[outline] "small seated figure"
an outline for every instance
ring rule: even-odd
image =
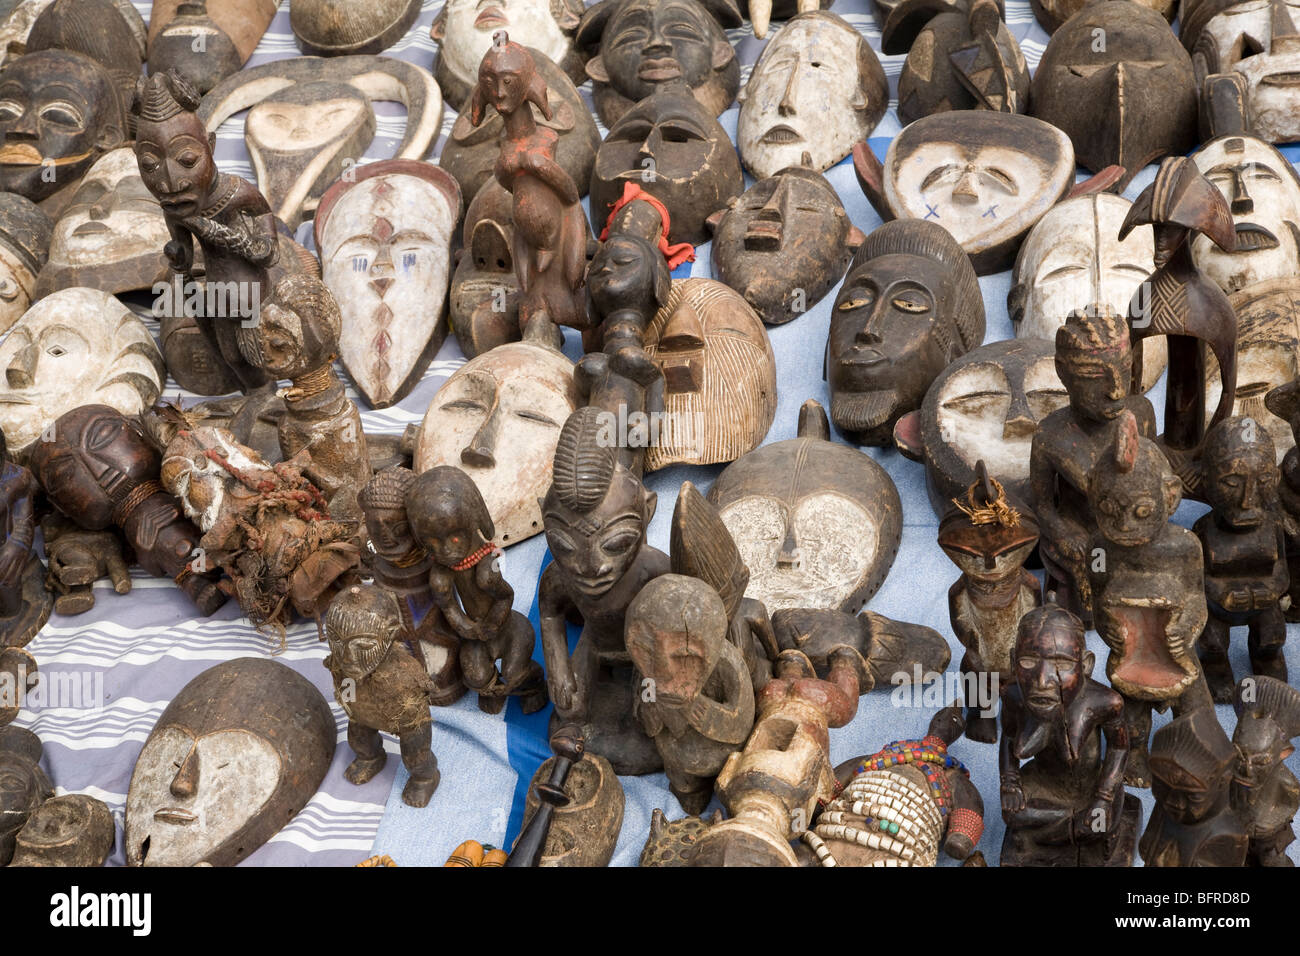
[[[988,475],[983,459],[976,464],[977,482],[968,490],[965,500],[955,499],[939,525],[938,544],[963,573],[948,591],[949,616],[953,632],[966,650],[961,663],[962,675],[996,674],[1002,685],[1010,681],[1013,671],[1013,649],[1017,625],[1022,616],[1042,603],[1038,579],[1022,566],[1038,540],[1038,523],[1032,514],[1018,505],[997,480]],[[968,739],[988,744],[997,741],[996,715],[968,706],[965,732]]]
[[[52,597],[45,587],[45,567],[32,549],[36,528],[35,500],[41,489],[31,471],[26,467],[10,460],[4,436],[0,431],[0,531],[4,534],[0,547],[0,647],[22,647],[32,639],[48,619],[52,606]]]
[[[754,724],[754,690],[742,655],[727,639],[730,624],[719,594],[702,580],[670,573],[651,580],[628,606],[626,620],[627,651],[648,685],[638,706],[639,717],[663,758],[669,786],[687,814],[701,814],[713,795],[713,780],[731,754],[742,747]]]
[[[940,848],[950,857],[973,866],[980,855],[974,850],[984,831],[984,804],[964,765],[948,752],[948,748],[965,730],[962,704],[957,702],[935,713],[923,740],[894,741],[875,754],[852,758],[836,767],[836,794],[819,815],[816,826],[802,834],[804,842],[820,866],[935,866]]]
[[[460,642],[446,627],[432,627],[438,616],[428,617],[434,602],[428,579],[433,561],[414,538],[406,511],[405,498],[417,477],[409,468],[396,466],[377,472],[361,489],[357,500],[363,512],[370,545],[369,568],[375,583],[396,596],[408,638],[435,684],[434,706],[448,706],[464,695],[466,689],[461,678],[459,659]]]
[[[45,586],[55,595],[53,607],[55,613],[69,616],[83,613],[95,607],[93,583],[104,577],[109,577],[117,594],[129,594],[132,586],[128,568],[122,553],[122,545],[119,535],[112,530],[90,531],[82,529],[60,513],[53,512],[41,520],[42,537],[49,566]]]
[[[1124,701],[1121,695],[1091,677],[1095,657],[1087,650],[1082,622],[1070,612],[1051,604],[1029,611],[1019,623],[1013,658],[1013,682],[1003,687],[999,757],[1003,819],[1008,824],[999,862],[1003,866],[1131,866],[1141,815],[1140,803],[1124,791],[1123,778],[1128,755],[1128,731],[1124,722]]]
[[[1212,705],[1193,647],[1207,620],[1201,547],[1193,533],[1168,521],[1180,502],[1183,485],[1158,445],[1140,435],[1133,413],[1124,410],[1116,421],[1110,452],[1093,467],[1088,484],[1088,507],[1096,518],[1098,532],[1089,543],[1089,574],[1096,630],[1109,649],[1106,670],[1111,686],[1123,695],[1130,749],[1124,782],[1136,787],[1151,786],[1146,753],[1153,707],[1163,710],[1172,705],[1176,716],[1190,708]]]
[[[1232,741],[1238,755],[1238,765],[1232,779],[1229,797],[1232,807],[1245,823],[1248,837],[1247,865],[1262,867],[1293,867],[1286,849],[1295,839],[1292,823],[1300,804],[1300,783],[1284,762],[1294,751],[1294,739],[1300,736],[1300,690],[1268,676],[1253,677],[1247,676],[1237,684],[1233,702],[1238,718]]]
[[[1145,867],[1240,867],[1246,864],[1249,838],[1241,817],[1230,806],[1230,784],[1240,756],[1219,723],[1212,706],[1205,706],[1179,716],[1152,735],[1150,761],[1155,808],[1138,846]]]
[[[244,360],[276,380],[290,379],[293,386],[281,391],[286,411],[279,425],[280,453],[288,461],[305,449],[310,451],[310,463],[303,472],[323,493],[335,518],[359,518],[358,491],[371,475],[362,423],[356,405],[348,398],[332,364],[338,353],[342,321],[336,299],[320,279],[310,275],[295,274],[280,279],[261,308],[260,321],[252,325],[237,324],[236,340]]]
[[[432,628],[460,639],[459,662],[464,685],[478,694],[478,706],[484,713],[499,714],[510,695],[520,696],[523,712],[530,715],[546,705],[547,695],[541,666],[532,659],[536,636],[527,618],[512,609],[514,592],[501,573],[496,557],[500,552],[492,540],[496,530],[480,493],[470,477],[455,466],[438,466],[418,475],[405,496],[406,511],[415,540],[433,558],[428,581],[434,604]]]
[[[336,699],[348,717],[348,742],[356,756],[344,774],[355,785],[365,784],[381,771],[387,761],[380,732],[398,736],[403,763],[410,775],[402,794],[403,803],[415,807],[426,807],[441,780],[436,758],[431,750],[432,722],[429,708],[433,702],[434,684],[421,665],[398,638],[404,628],[396,597],[379,587],[353,585],[335,596],[326,614],[325,629],[330,651],[323,664],[332,674]]]
[[[1209,690],[1216,703],[1232,702],[1235,684],[1228,656],[1231,627],[1247,625],[1251,672],[1286,681],[1287,674],[1284,653],[1287,626],[1279,602],[1289,588],[1285,531],[1278,512],[1277,488],[1279,476],[1273,442],[1267,429],[1252,418],[1232,417],[1213,427],[1205,437],[1202,454],[1203,481],[1202,492],[1213,510],[1199,518],[1192,528],[1202,544],[1208,617],[1197,648]]]
[[[633,714],[635,694],[641,683],[625,644],[625,616],[628,606],[649,581],[670,571],[669,557],[646,543],[646,531],[655,509],[656,497],[618,458],[617,450],[601,439],[601,411],[587,405],[574,412],[564,424],[555,450],[552,485],[542,503],[546,537],[553,559],[543,572],[539,584],[541,638],[551,698],[555,704],[554,725],[564,722],[580,724],[588,752],[607,757],[619,775],[651,774],[663,766],[658,751]],[[572,611],[582,620],[582,635],[570,656],[566,620]]]

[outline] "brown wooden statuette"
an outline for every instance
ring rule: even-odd
[[[1144,866],[1181,867],[1194,866],[1237,867],[1246,865],[1250,837],[1241,816],[1230,806],[1230,792],[1240,756],[1218,722],[1212,705],[1180,715],[1152,735],[1150,761],[1155,808],[1138,845]]]
[[[325,616],[325,631],[331,652],[322,663],[333,674],[335,696],[348,718],[348,742],[356,756],[344,774],[351,784],[363,785],[381,771],[387,759],[380,736],[381,732],[398,736],[403,764],[410,774],[402,794],[403,803],[415,807],[426,807],[441,780],[436,758],[431,751],[432,721],[429,710],[436,689],[424,668],[399,639],[404,627],[396,597],[378,586],[353,586],[336,594]]]
[[[1093,618],[1092,593],[1088,576],[1088,542],[1097,521],[1087,502],[1089,477],[1101,459],[1109,454],[1113,422],[1127,410],[1133,414],[1143,436],[1154,437],[1156,420],[1150,402],[1140,394],[1128,394],[1135,362],[1125,318],[1103,308],[1074,311],[1056,334],[1056,371],[1069,396],[1069,405],[1044,417],[1033,437],[1030,459],[1030,488],[1034,511],[1040,526],[1040,555],[1046,570],[1045,591],[1056,595],[1056,603],[1077,615],[1089,626]]]
[[[101,867],[114,848],[116,823],[108,806],[98,799],[84,794],[62,794],[45,801],[33,812],[17,835],[14,855],[9,865],[15,867]]]
[[[688,814],[701,814],[712,798],[714,778],[729,757],[745,743],[754,721],[754,690],[743,656],[728,640],[729,621],[720,597],[707,583],[695,578],[669,573],[649,582],[628,607],[626,619],[626,648],[643,679],[644,693],[638,707],[640,720],[662,756],[671,791]]]
[[[119,527],[141,566],[151,574],[173,578],[204,615],[214,613],[226,600],[211,570],[203,571],[191,566],[202,533],[182,514],[179,503],[159,482],[161,459],[130,419],[106,405],[86,405],[62,415],[53,425],[54,440],[35,444],[30,466],[52,504],[84,530],[98,531]]]
[[[1248,645],[1252,673],[1286,681],[1287,674],[1284,650],[1286,627],[1280,600],[1287,593],[1290,581],[1286,557],[1286,535],[1277,495],[1279,479],[1272,440],[1264,426],[1253,418],[1233,417],[1218,423],[1206,436],[1203,454],[1204,478],[1203,493],[1213,509],[1192,526],[1203,548],[1206,595],[1209,614],[1197,648],[1209,690],[1218,704],[1233,701],[1235,683],[1228,657],[1231,627],[1245,625],[1249,628]]]
[[[541,666],[531,659],[536,637],[529,620],[512,609],[514,592],[500,570],[493,522],[471,477],[454,466],[438,466],[419,475],[406,494],[406,511],[414,538],[433,560],[428,579],[435,606],[425,624],[460,639],[459,664],[465,685],[478,694],[479,709],[486,713],[500,713],[509,695],[518,695],[524,714],[539,711],[546,703],[546,689]]]
[[[966,650],[961,663],[962,675],[994,674],[999,685],[1009,682],[1014,673],[1016,627],[1022,617],[1041,603],[1039,581],[1023,567],[1038,540],[1038,524],[1033,515],[1008,494],[997,480],[989,477],[981,460],[976,465],[976,481],[962,498],[955,498],[939,526],[938,544],[963,573],[948,591],[949,618],[954,633]],[[994,714],[969,706],[966,715],[966,737],[990,744],[998,739]]]
[[[0,792],[0,865],[7,865],[14,854],[18,835],[26,823],[43,803],[54,796],[54,786],[40,764],[43,748],[40,740],[33,732],[24,728],[10,726],[0,729],[0,774],[7,784]]]
[[[1122,786],[1130,745],[1122,696],[1091,677],[1095,658],[1086,648],[1082,621],[1066,610],[1052,605],[1032,610],[1021,619],[1014,644],[1011,679],[1003,687],[999,756],[1002,814],[1007,826],[1000,859],[1001,866],[1131,866],[1141,817],[1141,806]]]
[[[496,180],[513,195],[514,261],[521,291],[519,318],[522,329],[536,315],[545,314],[554,325],[584,328],[588,325],[583,287],[587,245],[591,235],[581,204],[581,196],[571,177],[556,161],[557,132],[537,123],[530,104],[548,118],[552,116],[544,79],[537,69],[530,53],[502,31],[495,35],[492,48],[485,55],[469,106],[470,122],[477,127],[485,121],[489,104],[504,120],[501,148],[495,171]]]
[[[1129,306],[1129,323],[1133,330],[1135,368],[1133,389],[1140,387],[1142,344],[1148,337],[1167,336],[1169,361],[1163,432],[1158,440],[1188,495],[1197,495],[1200,483],[1199,451],[1206,430],[1229,416],[1235,396],[1237,320],[1226,293],[1198,270],[1191,257],[1192,241],[1199,232],[1227,252],[1235,248],[1236,235],[1227,200],[1184,156],[1162,160],[1154,182],[1140,193],[1119,232],[1122,241],[1134,227],[1151,223],[1154,228],[1156,270],[1135,295]],[[1219,363],[1222,386],[1219,404],[1209,418],[1205,365],[1207,349]]]
[[[1238,718],[1232,741],[1240,758],[1231,785],[1230,798],[1233,808],[1245,822],[1249,838],[1248,865],[1270,867],[1294,867],[1285,850],[1296,839],[1291,823],[1300,806],[1300,783],[1282,762],[1294,752],[1294,739],[1300,736],[1300,691],[1273,677],[1247,677],[1239,682],[1232,702]]]
[[[1088,507],[1098,524],[1086,551],[1095,627],[1110,651],[1105,670],[1112,687],[1124,696],[1124,718],[1131,746],[1125,781],[1133,787],[1150,785],[1147,752],[1152,708],[1173,705],[1175,715],[1210,704],[1208,690],[1193,649],[1208,620],[1200,544],[1189,530],[1168,522],[1181,500],[1181,483],[1154,441],[1141,436],[1131,411],[1122,411],[1113,428],[1109,453],[1098,460],[1088,480]]]
[[[4,434],[0,431],[0,528],[5,532],[0,548],[0,647],[23,647],[32,639],[48,619],[53,603],[52,595],[44,588],[45,566],[32,549],[36,528],[36,501],[41,489],[29,468],[9,460]]]
[[[1280,465],[1281,479],[1278,488],[1281,510],[1279,514],[1286,532],[1287,547],[1286,551],[1290,585],[1287,592],[1291,599],[1285,616],[1288,621],[1300,620],[1300,444],[1287,451]],[[1292,381],[1271,391],[1265,396],[1266,409],[1288,423],[1294,436],[1300,436],[1300,381]]]
[[[128,594],[131,590],[131,581],[123,553],[123,545],[119,534],[113,530],[89,531],[81,528],[64,515],[54,512],[42,518],[41,526],[46,556],[49,566],[45,587],[55,595],[53,611],[61,615],[81,614],[95,606],[93,583],[103,577],[109,577],[117,594]]]
[[[961,762],[948,753],[948,747],[961,736],[964,725],[961,706],[956,703],[935,713],[923,740],[895,741],[875,754],[852,758],[836,767],[833,796],[821,811],[814,826],[802,834],[801,861],[804,865],[841,866],[935,866],[941,849],[952,859],[967,861],[981,857],[974,849],[983,834],[984,803]]]
[[[669,557],[646,543],[646,530],[655,510],[656,498],[619,460],[615,449],[600,439],[601,413],[588,405],[573,413],[563,427],[555,452],[552,484],[542,504],[546,538],[554,561],[543,571],[539,586],[541,638],[551,699],[555,702],[555,726],[568,722],[581,725],[588,751],[607,757],[618,774],[654,773],[663,766],[658,751],[634,717],[634,700],[641,683],[625,642],[625,617],[631,602],[648,582],[670,571]],[[566,618],[575,611],[583,623],[582,634],[571,656],[566,633]]]

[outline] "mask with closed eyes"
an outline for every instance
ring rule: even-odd
[[[141,179],[133,150],[123,147],[105,155],[87,173],[54,228],[49,259],[37,280],[36,291],[37,298],[69,287],[85,287],[113,293],[149,288],[171,276],[162,248],[171,238],[161,206]]]
[[[343,316],[339,355],[361,394],[373,408],[386,408],[400,401],[417,383],[446,337],[445,304],[449,282],[451,241],[461,210],[461,196],[453,177],[434,165],[410,160],[387,160],[362,166],[350,180],[339,180],[324,196],[314,224],[322,263],[322,278],[336,298]]]
[[[1199,269],[1230,294],[1262,282],[1295,275],[1300,265],[1300,180],[1290,163],[1275,147],[1253,136],[1231,135],[1213,139],[1191,157],[1197,168],[1228,200],[1237,238],[1233,252],[1224,252],[1209,238],[1198,233],[1191,240],[1192,259]]]
[[[1122,241],[1116,237],[1132,203],[1112,193],[1097,193],[1069,198],[1053,207],[1034,227],[1023,242],[1013,268],[1011,289],[1008,295],[1008,310],[1017,337],[1054,341],[1057,330],[1072,311],[1104,305],[1111,312],[1124,313],[1135,292],[1154,270],[1152,231],[1145,226],[1134,230]],[[1145,391],[1155,385],[1167,365],[1167,344],[1159,338],[1143,351],[1142,387]]]
[[[335,722],[328,705],[312,683],[282,663],[266,658],[243,657],[216,665],[200,673],[182,688],[158,719],[137,758],[127,795],[124,841],[128,866],[233,866],[243,861],[284,827],[313,798],[330,765],[336,742]]]
[[[888,99],[888,84],[878,58],[865,39],[846,21],[830,12],[818,11],[801,14],[782,27],[765,48],[739,97],[741,104],[736,137],[745,167],[759,179],[798,163],[803,154],[811,155],[813,169],[824,171],[848,155],[854,143],[866,139],[884,114]]]
[[[457,466],[471,477],[485,502],[503,547],[543,532],[540,500],[550,487],[553,459],[561,427],[578,405],[573,364],[559,351],[528,339],[500,345],[466,363],[445,381],[432,400],[422,423],[414,460],[417,474],[439,465]]]
[[[894,482],[875,461],[858,450],[829,439],[829,426],[821,406],[810,401],[801,409],[799,437],[762,446],[736,460],[720,474],[707,495],[729,531],[751,576],[744,595],[762,602],[771,613],[784,608],[832,608],[857,614],[883,582],[897,553],[902,527],[902,507]]]
[[[1207,22],[1197,38],[1194,54],[1207,74],[1236,73],[1243,77],[1251,132],[1269,142],[1290,142],[1300,136],[1300,122],[1296,118],[1300,97],[1297,91],[1297,79],[1300,75],[1300,4],[1286,0],[1248,0],[1225,8]]]

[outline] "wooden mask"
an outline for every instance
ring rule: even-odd
[[[148,66],[150,74],[161,73],[173,68],[186,77],[200,94],[206,93],[241,68],[251,55],[274,18],[278,4],[275,0],[153,0],[148,32]]]
[[[36,204],[14,193],[0,193],[0,332],[6,332],[30,307],[38,274],[45,264],[51,241],[53,222]]]
[[[1300,124],[1294,115],[1300,103],[1294,89],[1294,77],[1300,69],[1300,32],[1295,24],[1300,20],[1300,4],[1283,0],[1248,0],[1223,9],[1207,22],[1199,34],[1193,53],[1198,78],[1210,74],[1237,73],[1243,79],[1250,132],[1269,142],[1290,142],[1300,136]]]
[[[334,718],[323,696],[310,681],[276,660],[244,657],[218,664],[192,679],[163,711],[138,756],[127,796],[124,838],[128,866],[234,866],[284,827],[315,795],[332,761],[337,734]]]
[[[365,54],[378,55],[403,37],[418,17],[422,0],[303,0],[294,0],[290,7],[290,25],[304,54],[326,56]]]
[[[452,176],[432,164],[410,160],[389,160],[368,164],[336,183],[323,197],[315,221],[316,244],[321,256],[323,278],[338,302],[344,318],[339,354],[361,394],[374,409],[397,404],[417,383],[446,337],[445,309],[451,262],[450,247],[461,209],[461,194]]]
[[[14,852],[17,836],[29,818],[45,801],[54,796],[54,786],[39,763],[43,750],[41,742],[33,732],[24,728],[10,726],[0,730],[0,865],[8,864]]]
[[[758,447],[724,469],[706,496],[718,510],[751,574],[746,596],[760,601],[772,612],[788,607],[831,608],[857,613],[880,586],[894,560],[901,536],[902,512],[897,490],[886,472],[869,457],[854,448],[831,441],[825,413],[817,403],[809,401],[801,408],[799,437]]]
[[[800,162],[802,155],[811,155],[813,169],[824,171],[848,155],[855,143],[868,137],[883,115],[888,102],[888,85],[880,62],[865,39],[846,21],[832,13],[819,10],[798,15],[779,30],[765,48],[739,97],[741,106],[737,129],[737,142],[745,167],[760,180]]]
[[[451,284],[449,319],[451,328],[464,354],[471,359],[497,346],[520,339],[518,281],[514,267],[513,196],[491,178],[470,202],[464,218],[462,241],[463,248],[457,251],[457,263]]]

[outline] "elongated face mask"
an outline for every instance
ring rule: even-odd
[[[1208,21],[1197,40],[1195,51],[1204,56],[1209,73],[1234,71],[1245,78],[1251,130],[1269,142],[1290,142],[1300,134],[1300,122],[1294,117],[1300,102],[1296,79],[1300,71],[1300,33],[1295,25],[1300,22],[1300,3],[1286,0],[1250,0],[1227,7]]]
[[[557,5],[550,0],[448,0],[433,27],[433,37],[439,41],[439,82],[445,74],[456,81],[456,89],[447,88],[450,84],[444,84],[444,93],[453,105],[461,105],[459,84],[464,84],[466,92],[475,84],[481,61],[492,45],[493,33],[504,30],[528,45],[539,50],[556,63],[564,61],[573,43],[554,13],[558,9],[566,24],[577,25],[564,4]]]

